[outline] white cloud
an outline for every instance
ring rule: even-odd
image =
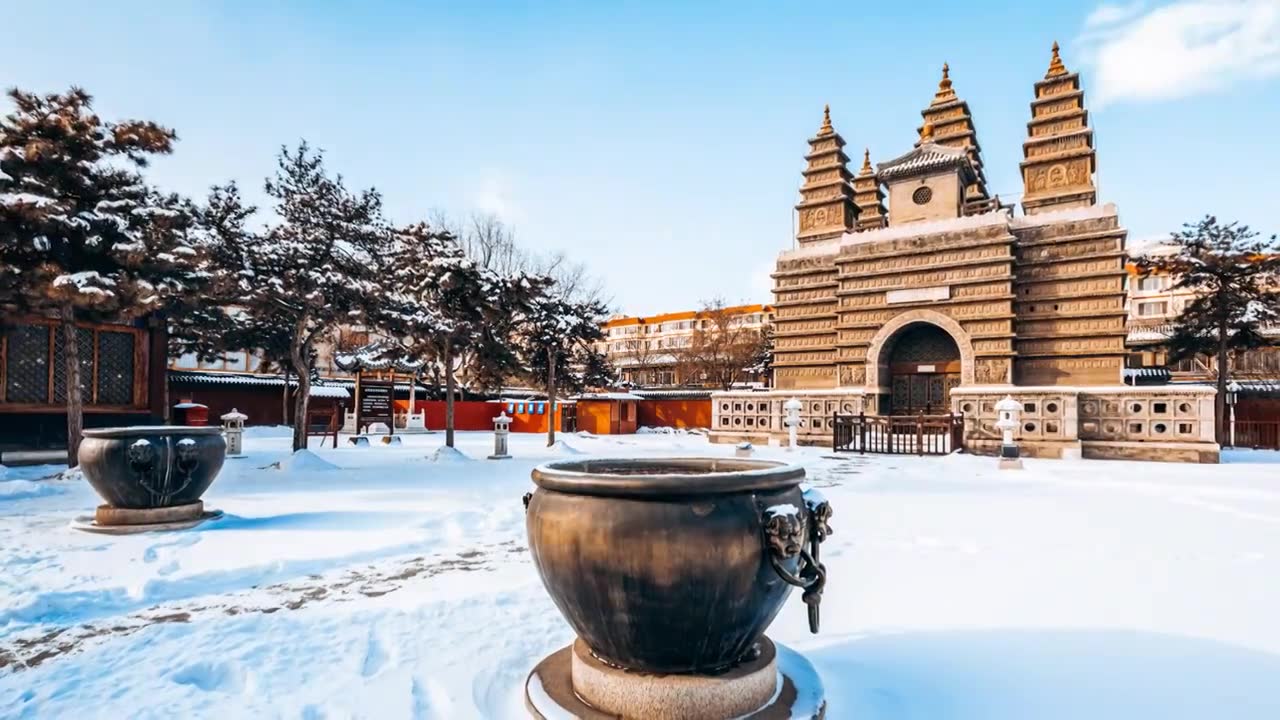
[[[1270,78],[1280,75],[1280,3],[1276,0],[1180,0],[1145,10],[1139,2],[1126,6],[1101,4],[1085,21],[1085,29],[1078,41],[1094,74],[1092,97],[1096,106],[1118,102],[1174,99],[1227,88],[1245,80]]]
[[[1096,8],[1085,20],[1085,28],[1094,28],[1126,21],[1138,15],[1144,7],[1143,0],[1139,0],[1127,5],[1103,4]]]
[[[508,224],[515,224],[524,217],[519,206],[513,201],[512,183],[504,172],[490,171],[483,174],[474,185],[469,193],[468,204],[475,210],[494,214]]]

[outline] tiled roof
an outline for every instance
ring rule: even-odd
[[[952,167],[961,168],[967,167],[972,174],[973,169],[966,150],[961,147],[950,147],[927,142],[907,153],[889,161],[877,165],[877,175],[881,181],[903,176]]]

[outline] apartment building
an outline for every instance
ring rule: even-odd
[[[616,315],[602,324],[606,338],[597,344],[597,350],[604,353],[614,367],[618,369],[622,381],[644,387],[705,386],[710,382],[688,357],[696,335],[701,331],[706,337],[720,332],[712,315],[715,311],[689,310],[649,316]],[[773,322],[773,306],[752,304],[724,308],[723,312],[729,316],[729,333],[743,340],[756,337]],[[745,384],[768,385],[767,372],[747,373],[741,381]]]

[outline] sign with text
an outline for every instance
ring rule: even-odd
[[[357,420],[358,430],[374,423],[384,423],[390,428],[394,429],[393,401],[393,383],[386,381],[362,380],[359,389],[360,394],[357,407],[358,416]]]

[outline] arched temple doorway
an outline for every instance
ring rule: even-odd
[[[900,330],[891,338],[887,352],[887,365],[890,393],[888,397],[888,407],[881,410],[894,414],[945,413],[950,411],[950,391],[960,384],[962,366],[960,349],[950,334],[936,325],[926,322],[909,324]]]

